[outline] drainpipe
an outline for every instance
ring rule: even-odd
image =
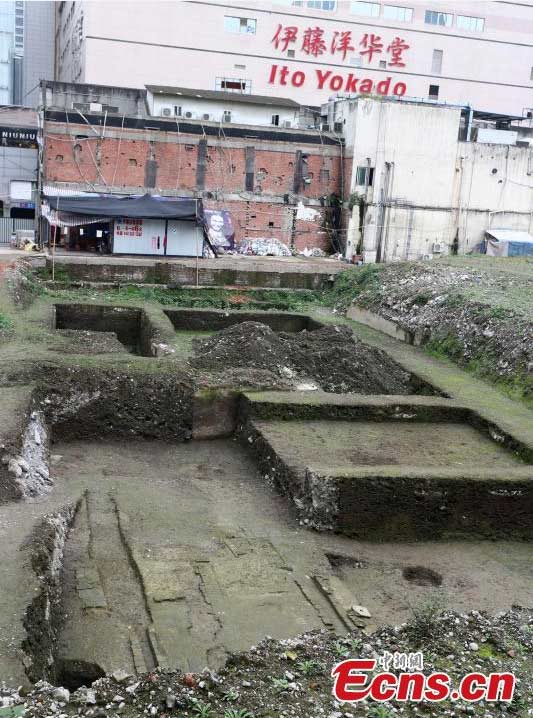
[[[472,141],[471,140],[471,133],[473,117],[473,108],[469,106],[469,110],[467,123],[466,140],[468,142]]]

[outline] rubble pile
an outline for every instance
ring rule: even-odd
[[[385,718],[423,716],[430,718],[473,715],[482,718],[526,716],[533,687],[533,611],[516,608],[493,617],[475,611],[469,614],[459,614],[449,611],[435,614],[427,609],[415,614],[410,622],[398,627],[384,627],[369,635],[357,629],[342,639],[325,631],[305,634],[296,638],[278,641],[268,638],[246,653],[230,657],[227,666],[217,674],[207,668],[199,674],[159,671],[133,677],[121,670],[75,691],[40,682],[31,690],[0,688],[0,718],[22,716],[29,718],[83,716],[87,718],[133,718],[138,716],[228,718],[352,718]],[[412,654],[422,651],[423,671],[426,675],[436,671],[448,672],[453,687],[458,687],[461,677],[474,670],[485,674],[509,671],[516,675],[517,685],[512,703],[466,703],[460,700],[440,703],[390,702],[378,704],[368,700],[353,705],[338,703],[332,695],[331,668],[343,658],[381,658],[385,653]],[[392,673],[399,673],[401,668],[391,668]]]
[[[267,372],[285,386],[290,379],[294,387],[320,388],[328,392],[353,392],[367,394],[413,394],[410,375],[384,353],[357,340],[348,326],[328,326],[312,331],[277,333],[266,325],[258,322],[243,322],[220,331],[207,338],[194,339],[195,358],[191,361],[197,369],[216,372],[233,370],[237,368]]]
[[[410,263],[387,265],[376,276],[376,280],[368,284],[353,300],[355,304],[367,308],[411,333],[417,343],[425,344],[449,356],[460,364],[472,363],[479,372],[496,380],[512,381],[515,377],[527,377],[533,368],[533,326],[531,322],[531,298],[533,294],[533,281],[525,270],[522,275],[461,266],[452,266],[441,263]]]

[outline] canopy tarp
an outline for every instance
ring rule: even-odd
[[[45,198],[52,210],[84,216],[101,217],[103,221],[113,218],[178,219],[188,221],[202,221],[202,201],[190,198],[179,198],[167,199],[146,194],[142,196],[115,197],[111,196],[79,196],[75,197],[55,196],[46,196]]]
[[[515,256],[529,256],[533,255],[533,236],[527,232],[507,229],[486,229],[485,249],[485,253],[490,256],[510,257]]]

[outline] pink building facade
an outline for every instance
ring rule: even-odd
[[[392,94],[429,99],[523,117],[533,110],[533,7],[524,2],[448,2],[397,0],[389,2],[329,0],[280,0],[276,2],[125,2],[79,1],[57,3],[56,80],[134,87],[156,84],[286,97],[308,106],[319,106],[337,93]]]

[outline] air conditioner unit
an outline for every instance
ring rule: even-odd
[[[291,128],[292,126],[292,124],[290,120],[285,120],[283,123],[283,127],[287,128]]]
[[[189,112],[185,112],[185,117],[188,118],[192,118],[192,112],[188,111]]]
[[[202,118],[204,119],[202,120],[208,121],[210,119],[210,115],[206,113],[204,114],[203,114]]]
[[[171,116],[171,112],[170,108],[163,108],[162,111],[162,115],[167,117]]]
[[[432,246],[432,252],[435,254],[443,253],[444,251],[444,244],[439,242],[434,242]]]

